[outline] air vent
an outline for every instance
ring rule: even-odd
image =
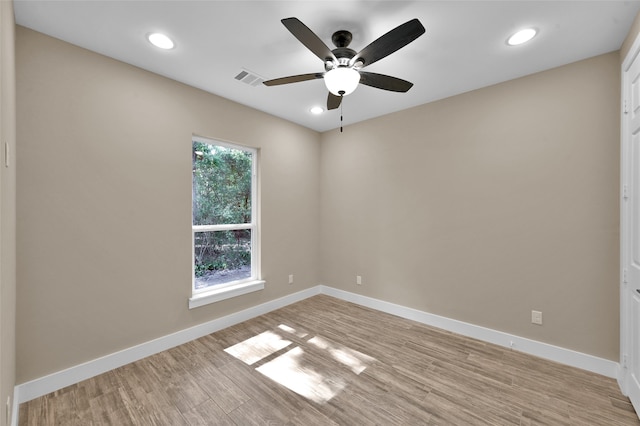
[[[255,87],[261,84],[265,79],[252,72],[242,68],[242,71],[238,73],[235,77],[235,79],[244,83]]]

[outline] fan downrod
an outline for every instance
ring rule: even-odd
[[[338,63],[326,64],[324,69],[328,70],[337,66],[347,66],[349,60],[355,56],[356,52],[348,47],[348,46],[352,40],[352,33],[346,30],[339,30],[332,34],[332,42],[337,47],[331,51],[337,60]]]

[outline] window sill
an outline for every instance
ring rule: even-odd
[[[234,285],[197,294],[191,297],[188,302],[190,309],[196,308],[202,306],[246,294],[264,289],[265,281],[263,280],[255,280],[253,281],[245,282]]]

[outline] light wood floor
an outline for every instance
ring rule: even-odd
[[[614,380],[422,325],[325,296],[317,296],[120,368],[21,405],[19,425],[374,425],[640,425],[639,421],[629,402],[620,392]]]

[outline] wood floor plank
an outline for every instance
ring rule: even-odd
[[[228,377],[218,369],[213,366],[201,367],[192,373],[198,382],[200,386],[217,405],[227,414],[231,412],[241,405],[250,400],[250,397]]]
[[[183,414],[190,426],[208,426],[213,424],[221,426],[235,426],[236,424],[227,415],[213,400],[209,399],[191,410]]]
[[[640,421],[628,399],[621,394],[615,380],[393,316],[324,295],[319,295],[203,337],[20,405],[20,425],[239,425],[449,425],[570,425],[609,426],[640,425]]]

